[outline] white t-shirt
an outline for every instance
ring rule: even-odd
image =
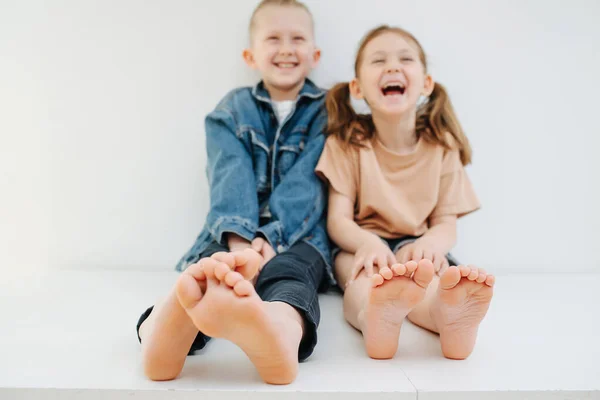
[[[278,120],[279,124],[280,124],[288,117],[292,110],[295,104],[295,100],[288,100],[284,101],[272,101],[273,108]]]
[[[272,101],[272,105],[277,118],[280,125],[289,115],[292,111],[295,104],[295,100],[287,100],[285,101]],[[268,205],[262,213],[260,217],[266,218],[270,218],[271,214]]]

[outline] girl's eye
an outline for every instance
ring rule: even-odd
[[[377,59],[373,61],[373,64],[379,64],[384,63],[384,60],[382,59]]]
[[[406,58],[402,58],[401,61],[405,62],[409,62],[413,61],[413,59],[409,57],[404,57]]]
[[[298,36],[299,37],[294,37],[293,40],[296,41],[303,41],[305,40],[304,37]]]

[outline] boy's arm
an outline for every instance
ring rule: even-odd
[[[325,140],[323,133],[327,119],[326,113],[322,112],[313,123],[308,133],[308,140],[303,151],[298,159],[272,193],[269,202],[269,207],[273,221],[258,230],[268,241],[277,253],[287,249],[299,240],[303,239],[318,223],[323,216],[327,201],[326,186],[314,172],[324,146]]]
[[[233,116],[228,110],[220,108],[208,115],[205,122],[206,130],[206,142],[208,159],[207,166],[207,173],[210,190],[210,209],[206,222],[209,231],[215,240],[220,243],[240,242],[240,238],[249,242],[254,238],[258,225],[258,201],[252,159],[250,151],[236,135],[236,124]]]
[[[252,242],[245,239],[234,233],[226,232],[224,235],[224,239],[226,242],[227,246],[231,252],[239,251],[243,250],[247,248],[252,248]],[[259,252],[261,251],[256,251]]]

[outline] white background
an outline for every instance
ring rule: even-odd
[[[256,1],[243,0],[200,1],[92,0],[0,0],[0,267],[4,280],[55,268],[121,268],[136,267],[171,269],[202,227],[208,206],[205,165],[203,118],[230,88],[254,83],[256,77],[243,64],[240,53],[247,43],[247,23]],[[413,32],[428,52],[433,76],[446,85],[474,150],[474,165],[468,169],[484,208],[460,222],[457,255],[463,261],[477,263],[495,272],[532,271],[600,271],[600,156],[599,100],[600,86],[600,2],[593,0],[563,1],[397,0],[306,0],[315,17],[318,42],[323,51],[322,63],[312,78],[323,87],[351,78],[355,50],[362,34],[379,23],[397,24]]]

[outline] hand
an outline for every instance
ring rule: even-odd
[[[252,249],[259,253],[263,257],[263,261],[260,267],[261,271],[265,264],[269,262],[276,254],[274,250],[268,241],[267,241],[261,237],[257,237],[252,241],[251,245]]]
[[[252,248],[251,243],[251,242],[233,233],[228,233],[227,236],[227,244],[231,252],[241,251],[247,248]]]
[[[379,269],[386,267],[390,267],[397,263],[395,256],[386,244],[382,240],[375,236],[373,236],[360,247],[355,254],[353,267],[348,285],[354,281],[358,276],[361,270],[364,268],[369,278],[374,274],[374,264],[378,265]]]
[[[446,253],[436,249],[435,245],[424,239],[419,239],[414,242],[402,247],[396,254],[396,257],[399,263],[404,264],[410,261],[418,262],[425,258],[433,262],[434,271],[440,275],[449,267],[449,264],[446,257]]]

